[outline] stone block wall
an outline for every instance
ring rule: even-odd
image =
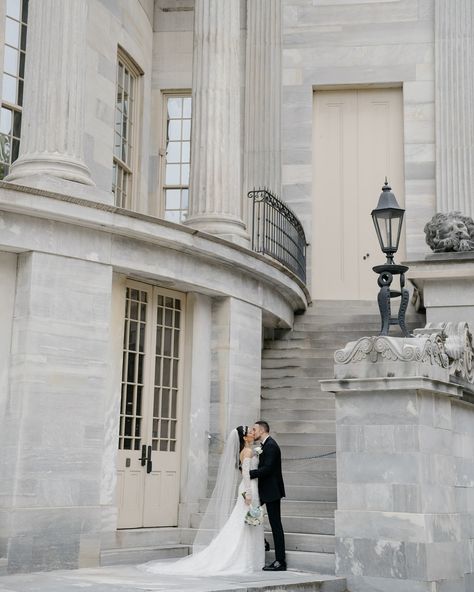
[[[398,386],[374,384],[374,388],[357,388],[336,394],[338,501],[336,516],[336,572],[347,577],[349,592],[467,592],[474,587],[474,405],[436,392],[433,383],[430,388],[402,388],[400,380]]]

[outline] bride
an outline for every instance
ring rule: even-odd
[[[230,433],[221,458],[215,487],[195,538],[191,555],[171,562],[155,561],[144,564],[139,568],[151,573],[181,575],[244,574],[262,570],[265,558],[263,516],[259,501],[257,479],[250,480],[249,471],[258,467],[258,457],[253,451],[254,436],[248,426],[239,426]],[[239,476],[239,467],[242,473],[242,479],[237,493],[236,489]]]

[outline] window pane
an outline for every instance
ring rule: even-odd
[[[165,220],[170,221],[176,223],[180,223],[181,221],[181,214],[179,210],[175,211],[166,211],[165,214]]]
[[[18,51],[8,46],[4,46],[4,71],[11,74],[15,76],[18,74]]]
[[[168,138],[170,141],[175,140],[180,140],[181,138],[181,120],[170,120],[168,123]]]
[[[188,206],[188,191],[187,189],[183,189],[182,191],[181,206],[183,209],[183,210],[187,210]]]
[[[10,134],[12,127],[12,111],[9,109],[1,108],[0,125],[0,132],[4,134]]]
[[[190,142],[183,142],[182,145],[182,149],[181,162],[188,163],[190,162]]]
[[[192,102],[191,97],[185,97],[183,101],[183,118],[191,118],[191,104]]]
[[[184,120],[183,123],[182,139],[185,140],[190,140],[191,130],[191,121],[189,120]]]
[[[180,156],[181,156],[180,152],[181,144],[180,142],[169,142],[168,145],[166,155],[166,159],[168,163],[179,163],[181,159]]]
[[[178,189],[176,190],[166,190],[166,209],[173,210],[179,210],[180,208],[180,190]]]
[[[12,103],[16,103],[16,79],[11,76],[4,74],[3,79],[3,99],[7,101]]]
[[[178,165],[167,165],[166,168],[166,184],[171,185],[178,185],[180,181],[180,166]]]
[[[184,185],[188,185],[189,183],[189,174],[190,168],[188,164],[186,164],[181,166],[181,184]]]
[[[18,22],[7,17],[6,19],[5,34],[5,42],[10,45],[14,47],[18,47],[19,43],[20,26],[19,22]]]
[[[20,20],[20,0],[7,0],[6,7],[6,13],[7,15],[17,19],[18,20]]]
[[[168,116],[171,120],[173,118],[178,118],[182,117],[182,97],[169,97],[168,100]]]

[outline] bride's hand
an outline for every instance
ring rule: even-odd
[[[252,497],[250,495],[246,494],[244,500],[246,505],[251,505]]]

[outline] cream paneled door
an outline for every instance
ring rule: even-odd
[[[180,442],[180,418],[182,403],[182,354],[183,350],[185,295],[135,282],[128,282],[126,290],[123,354],[122,386],[119,437],[118,466],[118,505],[119,511],[118,528],[128,528],[177,525],[179,496]]]
[[[372,271],[372,267],[385,261],[378,244],[370,213],[375,208],[386,175],[400,205],[404,204],[403,116],[402,88],[326,91],[315,91],[314,96],[313,153],[313,210],[311,291],[314,299],[338,299],[373,300],[378,291],[376,274]],[[405,240],[403,232],[399,251],[395,258],[403,261]]]

